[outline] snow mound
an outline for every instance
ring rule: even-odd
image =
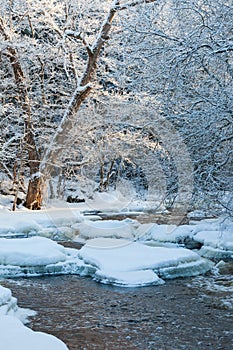
[[[0,316],[0,329],[1,349],[14,350],[39,350],[43,349],[50,350],[69,350],[66,346],[62,341],[51,335],[45,333],[39,332],[35,332],[30,329],[22,324],[21,321],[14,317],[10,316]]]
[[[0,238],[0,276],[7,277],[32,276],[41,275],[70,274],[81,274],[84,269],[86,268],[83,263],[78,257],[78,250],[64,247],[49,239],[42,237],[30,237],[32,238],[10,239]]]
[[[96,270],[93,277],[99,282],[125,286],[144,286],[150,284],[159,284],[163,283],[160,277],[167,278],[165,279],[188,276],[192,276],[207,272],[213,265],[210,261],[203,259],[195,252],[182,248],[150,247],[136,242],[132,242],[122,239],[97,238],[89,241],[79,252],[79,257],[86,263],[93,266]]]
[[[165,242],[178,243],[178,242],[186,237],[192,237],[193,235],[194,230],[194,226],[190,225],[184,225],[180,226],[172,225],[160,224],[162,225],[156,224],[150,224],[145,234],[141,238],[141,240],[155,241],[160,242]]]
[[[229,219],[220,218],[218,219],[206,219],[191,225],[183,225],[179,226],[173,225],[165,225],[151,224],[141,225],[136,231],[135,236],[139,238],[139,241],[153,245],[161,246],[184,245],[189,248],[194,249],[199,249],[201,245],[203,245],[199,251],[201,256],[212,259],[233,259],[233,222]]]
[[[54,264],[61,261],[65,261],[66,257],[65,248],[55,242],[42,237],[30,237],[32,238],[18,239],[8,239],[4,238],[0,239],[0,265],[26,266],[38,266],[50,264]]]
[[[195,240],[204,244],[200,251],[200,255],[208,258],[223,259],[233,259],[233,229],[232,231],[228,230],[222,231],[216,230],[218,231],[211,231],[205,230],[207,231],[201,231],[197,233],[194,237]]]
[[[119,211],[127,207],[131,200],[131,196],[127,197],[123,196],[121,192],[116,190],[115,191],[105,192],[96,192],[92,200],[88,199],[87,198],[87,203],[89,207],[97,210],[103,210],[108,211],[117,210]]]
[[[33,316],[37,313],[32,310],[27,309],[23,308],[19,308],[17,304],[17,300],[16,298],[12,296],[11,290],[0,285],[0,318],[3,316],[9,315],[16,317],[22,321],[22,322],[26,323],[29,316]]]
[[[77,208],[70,208],[68,206],[60,208],[48,208],[43,210],[37,211],[29,211],[25,209],[26,208],[14,212],[0,208],[0,237],[29,236],[40,235],[45,236],[50,238],[63,239],[69,239],[75,237],[75,232],[72,228],[72,225],[77,223],[83,221],[83,217],[80,212]]]
[[[7,304],[11,298],[12,296],[11,290],[7,288],[0,286],[0,307],[2,307],[2,305]]]
[[[116,220],[96,221],[91,221],[87,220],[75,225],[72,227],[79,231],[79,235],[75,240],[79,241],[80,238],[85,240],[95,238],[101,237],[112,238],[125,238],[130,239],[134,237],[134,233],[133,226],[125,220],[121,221]]]

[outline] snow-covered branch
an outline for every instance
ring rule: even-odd
[[[70,37],[81,40],[85,47],[89,55],[93,54],[92,53],[92,51],[90,47],[86,41],[84,35],[80,32],[75,31],[71,30],[66,30],[64,34],[66,35],[64,36]]]
[[[130,1],[126,3],[123,4],[119,4],[115,5],[115,10],[119,11],[122,10],[129,9],[131,7],[136,6],[142,4],[147,4],[152,3],[158,1],[156,0],[136,0],[134,1]]]

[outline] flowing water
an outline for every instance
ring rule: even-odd
[[[60,338],[66,343],[70,350],[90,350],[94,349],[103,350],[125,349],[154,350],[233,350],[233,264],[229,263],[222,266],[220,274],[167,281],[165,285],[137,288],[120,288],[99,284],[88,278],[76,276],[37,277],[29,279],[22,278],[5,280],[0,283],[12,289],[13,295],[17,297],[19,306],[35,309],[38,313],[28,325],[34,330],[48,332]]]

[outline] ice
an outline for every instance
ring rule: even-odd
[[[210,261],[203,259],[196,253],[187,249],[181,248],[150,247],[136,242],[132,242],[122,239],[97,238],[89,241],[79,252],[79,256],[86,263],[95,267],[96,271],[93,277],[100,282],[128,286],[143,286],[149,283],[154,284],[161,284],[160,275],[164,278],[171,278],[198,275],[211,269],[213,265]]]
[[[181,239],[185,237],[191,237],[193,236],[194,226],[190,225],[183,225],[181,226],[160,224],[150,224],[150,226],[149,227],[147,223],[148,228],[142,236],[141,239],[161,242],[167,242],[176,243]]]
[[[56,206],[38,211],[30,211],[23,208],[14,212],[0,208],[0,237],[23,235],[27,236],[32,235],[41,235],[47,237],[59,239],[69,239],[75,237],[75,230],[72,229],[72,225],[82,221],[84,219],[77,207],[73,207],[64,202],[59,203],[60,207],[56,207]]]
[[[0,286],[0,307],[5,304],[8,303],[9,300],[11,299],[12,295],[11,291],[7,288]]]
[[[0,239],[0,265],[26,266],[38,266],[52,264],[62,261],[66,260],[65,248],[55,242],[45,238],[41,237],[30,237],[32,238],[18,239],[6,239],[4,238]]]
[[[19,308],[17,304],[17,300],[16,298],[12,296],[11,290],[0,285],[0,318],[6,315],[10,315],[18,318],[23,322],[27,322],[29,316],[33,316],[37,313],[35,311],[23,308]]]
[[[194,237],[195,240],[200,242],[204,244],[200,251],[200,255],[201,255],[208,258],[223,259],[233,259],[233,231],[231,226],[228,228],[227,226],[226,230],[220,231],[222,230],[213,231],[215,230],[209,231],[207,230],[203,231],[199,231]]]
[[[53,336],[45,333],[39,332],[35,332],[23,325],[21,321],[14,317],[10,316],[0,316],[0,344],[2,350],[39,350],[43,349],[48,350],[68,350],[67,346],[60,340]]]
[[[159,276],[151,270],[128,271],[119,272],[115,271],[111,271],[111,272],[101,270],[97,270],[95,273],[94,279],[99,282],[106,284],[110,284],[123,287],[137,287],[151,285],[156,285],[163,284],[164,282],[161,278],[157,277]]]
[[[0,276],[5,277],[11,277],[45,275],[68,274],[82,274],[86,267],[83,262],[79,258],[77,249],[66,248],[49,239],[42,237],[30,237],[32,238],[10,239],[6,239],[4,238],[0,239]]]

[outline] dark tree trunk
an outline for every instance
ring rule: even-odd
[[[42,180],[39,175],[40,160],[33,132],[33,127],[31,119],[31,111],[27,88],[25,81],[25,76],[20,62],[18,56],[16,48],[9,46],[7,49],[8,55],[13,71],[16,85],[18,91],[18,95],[24,115],[25,131],[24,139],[25,147],[27,151],[28,155],[28,162],[30,170],[30,178],[26,197],[25,206],[30,209],[40,209],[42,202]],[[4,28],[3,22],[4,21],[0,20],[0,30],[4,37],[6,41],[10,40]]]

